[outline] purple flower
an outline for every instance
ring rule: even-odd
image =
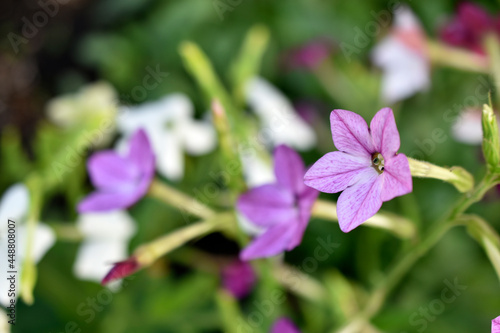
[[[287,250],[291,250],[300,244],[311,214],[311,209],[319,193],[305,185],[303,181],[305,166],[299,155],[289,147],[280,144],[274,151],[275,166],[274,167],[277,183],[264,185],[254,188],[240,196],[237,205],[238,210],[252,222],[265,230],[262,234],[255,238],[240,254],[240,260],[247,261],[253,259],[272,256]]]
[[[256,281],[256,277],[251,265],[245,262],[238,260],[236,260],[231,263],[223,268],[222,273],[222,283],[225,289],[229,291],[233,296],[240,299],[248,295],[251,291]]]
[[[440,35],[442,40],[451,45],[466,48],[481,54],[483,54],[482,39],[489,31],[499,35],[500,31],[498,24],[498,20],[496,20],[487,12],[481,7],[473,3],[465,2],[458,6],[456,17],[441,30]]]
[[[271,333],[300,333],[299,329],[295,326],[293,322],[287,318],[282,317],[277,320],[276,320],[271,329]]]
[[[342,110],[332,110],[330,118],[333,141],[338,151],[328,153],[321,158],[309,169],[304,178],[305,184],[326,193],[334,193],[343,191],[338,200],[337,211],[340,227],[343,232],[348,232],[361,224],[376,213],[384,202],[412,191],[412,179],[407,157],[403,154],[396,154],[401,144],[393,113],[390,108],[382,108],[373,118],[369,128],[362,117],[350,111]]]
[[[500,316],[492,320],[492,329],[491,333],[500,333]]]
[[[91,194],[81,201],[78,206],[78,211],[81,213],[107,211],[126,208],[132,205],[145,195],[154,176],[154,171],[155,159],[148,139],[143,130],[139,130],[130,138],[128,156],[122,156],[111,150],[97,153],[90,157],[88,163],[88,169],[91,181],[98,190]]]

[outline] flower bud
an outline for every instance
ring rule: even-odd
[[[482,147],[484,156],[489,170],[493,171],[499,169],[500,155],[500,149],[499,138],[498,125],[496,117],[491,107],[485,104],[483,107],[482,119],[483,139]]]

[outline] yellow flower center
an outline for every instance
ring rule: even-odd
[[[384,169],[384,159],[381,153],[374,153],[372,156],[372,166],[379,174],[383,173]]]

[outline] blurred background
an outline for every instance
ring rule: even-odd
[[[30,171],[50,164],[53,148],[67,137],[57,134],[40,135],[47,124],[47,103],[55,97],[74,92],[90,83],[107,80],[116,90],[120,104],[133,105],[156,100],[170,93],[183,92],[194,102],[197,117],[201,118],[210,104],[183,65],[179,50],[180,43],[187,40],[197,43],[212,61],[216,71],[226,84],[231,64],[238,55],[247,32],[257,23],[270,30],[270,42],[264,54],[259,74],[281,90],[316,131],[318,139],[317,147],[301,153],[306,163],[311,164],[325,153],[334,149],[329,132],[328,115],[333,108],[345,108],[359,113],[369,120],[384,103],[380,98],[382,71],[373,65],[370,55],[375,45],[389,33],[391,24],[382,25],[378,31],[360,38],[360,32],[391,4],[384,1],[299,0],[295,1],[203,0],[166,1],[162,0],[3,0],[0,4],[0,129],[1,137],[0,192],[25,178]],[[93,307],[92,302],[104,288],[97,283],[80,279],[74,274],[73,265],[81,241],[61,236],[38,264],[38,277],[32,306],[19,301],[17,322],[11,332],[104,332],[109,333],[142,332],[223,332],[222,320],[215,296],[221,285],[220,274],[202,264],[237,256],[238,245],[219,234],[212,234],[174,252],[126,281],[110,300]],[[499,315],[498,280],[482,249],[467,234],[465,228],[456,228],[416,265],[393,294],[374,322],[383,332],[489,332],[491,319]],[[478,177],[485,171],[480,144],[462,142],[453,135],[454,122],[447,120],[445,113],[451,109],[456,114],[467,107],[479,107],[488,100],[483,94],[474,105],[466,105],[465,96],[475,96],[478,84],[493,89],[488,75],[432,65],[428,90],[393,104],[401,137],[401,152],[443,166],[461,165]],[[317,238],[328,235],[341,246],[311,274],[334,293],[337,272],[342,272],[361,292],[372,286],[403,247],[409,246],[386,232],[370,228],[361,228],[344,235],[335,224],[312,219],[300,246],[284,256],[289,264],[299,267],[317,246]],[[453,187],[440,181],[415,179],[413,193],[384,204],[383,208],[412,218],[423,231],[444,212],[459,195]],[[343,320],[338,312],[287,292],[287,301],[277,307],[276,314],[265,318],[258,331],[266,332],[272,320],[280,314],[290,316],[303,332],[328,332]],[[130,242],[129,249],[185,225],[185,217],[177,210],[147,198],[129,210],[137,226],[137,232]],[[91,188],[84,165],[80,163],[66,182],[48,195],[42,211],[43,222],[73,225],[77,218],[75,205]],[[408,3],[429,39],[439,39],[439,31],[454,15],[459,2],[448,0],[428,2],[412,1]],[[184,180],[171,183],[187,193],[213,181],[209,174],[217,171],[216,152],[199,156],[186,156]],[[326,45],[332,73],[322,73],[289,61],[296,50],[314,40]],[[500,231],[500,193],[492,190],[482,202],[472,208]],[[241,300],[243,312],[251,314],[274,286],[258,284],[250,295]],[[457,280],[467,288],[443,308],[435,305],[447,283]],[[167,74],[155,88],[140,94],[132,94],[152,68]],[[500,3],[496,1],[476,1],[495,18],[500,12]],[[347,82],[351,85],[346,93],[329,93],[329,79],[332,87]],[[342,45],[356,45],[356,52],[347,57]],[[338,196],[321,194],[322,199],[333,200]],[[421,311],[435,306],[427,318]],[[433,140],[435,129],[443,131]],[[336,74],[347,80],[336,81]]]

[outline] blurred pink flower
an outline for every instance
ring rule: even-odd
[[[91,181],[97,187],[97,191],[84,198],[78,205],[78,210],[80,213],[108,211],[126,208],[132,205],[142,198],[147,192],[154,175],[155,169],[155,157],[152,151],[148,138],[143,130],[138,130],[131,138],[129,142],[129,150],[127,156],[121,156],[113,150],[99,152],[90,157],[88,161],[88,169]]]
[[[389,35],[376,45],[371,56],[373,63],[383,69],[382,84],[382,97],[388,103],[394,103],[411,96],[417,92],[425,90],[430,86],[430,68],[426,48],[426,36],[417,19],[408,7],[402,6],[396,10],[395,15],[394,24]]]
[[[450,45],[465,48],[478,53],[483,54],[482,41],[483,37],[489,32],[496,33],[500,38],[500,20],[493,17],[481,7],[471,2],[465,2],[458,5],[456,16],[446,25],[441,29],[440,34],[441,39]]]
[[[300,333],[300,330],[296,327],[292,321],[287,318],[283,317],[276,320],[271,329],[271,333]]]
[[[403,154],[396,154],[401,144],[392,109],[383,107],[373,118],[369,128],[362,117],[350,111],[342,110],[332,110],[330,118],[333,141],[338,151],[327,153],[311,167],[304,177],[305,184],[322,192],[333,193],[343,191],[338,200],[337,211],[340,227],[343,232],[348,232],[361,224],[376,213],[384,202],[412,191],[412,178],[407,157]]]
[[[300,156],[288,146],[280,145],[274,150],[274,159],[275,163],[274,170],[277,179],[277,183],[264,185],[254,188],[240,196],[237,203],[238,210],[253,223],[265,229],[263,233],[255,238],[240,254],[240,259],[244,261],[276,255],[286,250],[290,251],[300,244],[305,230],[308,224],[312,207],[319,193],[304,184],[303,179],[305,172],[305,166]]]
[[[492,320],[492,333],[500,333],[500,316]]]
[[[107,274],[102,280],[101,285],[105,285],[113,281],[121,279],[131,275],[139,270],[140,266],[135,257],[131,257],[127,259],[127,260],[115,263],[111,269]]]
[[[248,295],[251,291],[256,282],[256,278],[255,274],[251,265],[245,262],[239,260],[235,260],[223,268],[222,273],[222,283],[225,289],[229,291],[234,297],[238,298],[242,298]]]
[[[293,49],[289,50],[286,56],[286,62],[288,67],[293,68],[302,68],[313,69],[322,63],[331,53],[333,48],[332,43],[324,39],[316,39],[302,45]]]

